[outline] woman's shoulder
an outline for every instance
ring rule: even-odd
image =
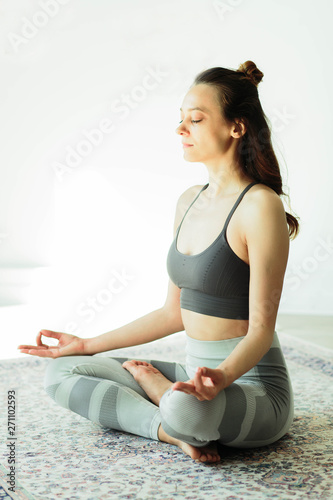
[[[265,207],[271,207],[271,209],[279,209],[283,208],[283,203],[281,198],[273,189],[266,185],[261,183],[257,183],[250,188],[245,199],[248,205],[252,205],[254,209],[261,209]]]
[[[250,188],[241,204],[243,211],[243,219],[245,227],[257,226],[258,228],[262,227],[263,222],[269,220],[273,223],[273,222],[284,225],[286,224],[286,218],[284,205],[281,198],[273,189],[266,185],[259,182]]]

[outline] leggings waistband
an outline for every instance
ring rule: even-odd
[[[245,338],[245,336],[237,337],[223,340],[213,341],[204,341],[191,338],[186,333],[186,359],[187,371],[189,368],[192,373],[196,366],[206,366],[210,368],[214,368],[230,355],[231,353],[241,340]],[[271,346],[281,348],[278,337],[277,332],[274,330],[273,340]]]

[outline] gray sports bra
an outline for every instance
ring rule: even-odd
[[[203,190],[207,188],[209,184],[205,184],[186,211],[182,220],[177,229],[176,235],[169,250],[167,258],[167,269],[170,279],[181,289],[180,298],[180,307],[203,314],[230,319],[249,319],[249,284],[250,270],[249,265],[239,258],[230,247],[226,239],[226,229],[233,214],[244,195],[250,188],[259,182],[253,182],[244,189],[236,201],[226,220],[222,230],[213,243],[203,251],[194,255],[188,255],[181,253],[177,250],[177,239],[181,225],[188,211]]]

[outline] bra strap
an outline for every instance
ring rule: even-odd
[[[226,220],[223,228],[222,233],[225,233],[227,227],[231,218],[237,207],[241,201],[243,197],[250,188],[254,185],[259,183],[260,182],[257,181],[253,182],[246,187],[239,196],[229,214]]]
[[[203,187],[199,192],[187,209],[178,227],[178,231],[179,230],[182,223],[187,213],[191,207],[197,199],[203,190],[204,190],[208,187],[209,183],[203,186]]]

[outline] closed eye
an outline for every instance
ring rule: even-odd
[[[192,123],[198,123],[203,120],[191,120]],[[182,119],[179,123],[179,124],[182,123],[183,120]]]

